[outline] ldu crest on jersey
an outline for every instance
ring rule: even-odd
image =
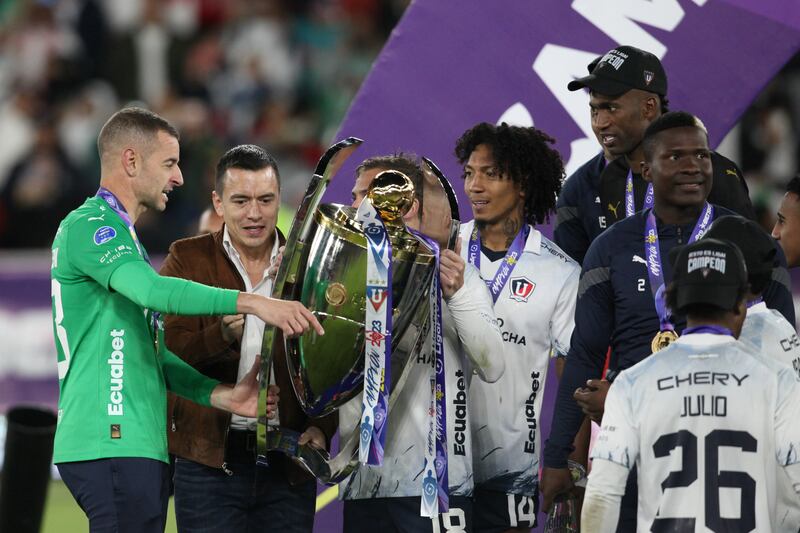
[[[510,293],[510,298],[516,301],[522,302],[526,302],[535,289],[536,284],[524,277],[512,278],[509,283]]]

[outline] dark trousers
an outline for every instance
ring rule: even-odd
[[[270,466],[256,466],[252,450],[246,450],[239,446],[237,438],[229,438],[227,467],[230,473],[180,458],[176,458],[174,479],[175,495],[174,502],[178,530],[182,533],[225,533],[234,531],[238,533],[271,531],[309,533],[313,530],[316,499],[316,483],[312,479],[294,487],[289,484],[286,473],[286,461],[283,456],[269,454]],[[229,435],[244,433],[231,431]]]
[[[88,518],[91,533],[163,533],[166,521],[168,504],[168,475],[169,465],[160,461],[142,458],[110,458],[91,461],[61,463],[57,466],[63,481]]]
[[[344,501],[343,526],[344,533],[378,532],[383,533],[472,533],[472,499],[464,496],[450,496],[449,500],[450,512],[439,515],[437,525],[429,518],[420,516],[420,497],[375,498]]]

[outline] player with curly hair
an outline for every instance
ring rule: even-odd
[[[550,357],[557,357],[559,369],[569,348],[580,269],[576,263],[536,229],[534,225],[546,222],[554,208],[564,175],[562,159],[552,145],[555,141],[539,129],[481,123],[464,133],[457,143],[455,153],[464,170],[465,189],[475,219],[461,227],[462,253],[466,260],[477,267],[492,293],[495,313],[502,332],[506,370],[498,382],[493,384],[473,382],[468,399],[473,439],[473,468],[475,479],[473,518],[474,532],[525,531],[535,526],[538,507],[539,422],[544,388]]]

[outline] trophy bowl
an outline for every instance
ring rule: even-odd
[[[299,405],[308,416],[313,418],[326,416],[345,404],[363,390],[366,343],[380,344],[383,334],[365,326],[367,305],[380,306],[387,291],[368,292],[367,273],[367,238],[354,208],[336,204],[321,204],[321,198],[331,179],[363,141],[350,136],[330,147],[320,160],[293,221],[273,287],[273,297],[302,302],[317,318],[325,329],[325,335],[319,337],[313,329],[296,338],[277,337],[274,327],[265,327],[262,348],[262,365],[257,432],[258,463],[266,463],[267,451],[281,451],[324,483],[333,484],[345,478],[357,464],[360,433],[355,426],[341,434],[338,456],[331,458],[327,451],[308,444],[299,445],[300,432],[291,428],[267,426],[267,392],[271,374],[273,354],[285,355],[276,346],[284,342],[286,367]],[[389,413],[410,374],[411,363],[429,334],[433,281],[436,270],[436,255],[425,239],[410,233],[403,219],[416,200],[414,184],[408,176],[394,170],[385,170],[375,176],[368,195],[386,230],[385,238],[391,242],[391,352],[387,369],[390,376]],[[423,195],[428,199],[428,210],[419,215],[420,233],[457,237],[458,221],[457,200],[449,182],[431,161],[423,159],[427,168]],[[450,212],[447,227],[441,231],[429,232],[440,220],[447,206]],[[444,204],[435,200],[437,196],[447,200]],[[434,222],[426,226],[427,218]]]
[[[286,353],[297,397],[301,406],[309,416],[318,417],[328,414],[357,394],[363,387],[365,332],[365,312],[368,301],[366,290],[367,247],[361,224],[355,220],[355,208],[336,204],[321,204],[314,214],[309,237],[302,249],[298,249],[297,264],[306,266],[290,272],[283,298],[300,300],[318,319],[326,331],[324,337],[311,330],[298,338],[286,339]],[[411,234],[400,223],[386,226],[392,246],[392,352],[391,361],[392,391],[403,376],[403,369],[427,322],[429,310],[429,291],[434,270],[434,253]]]

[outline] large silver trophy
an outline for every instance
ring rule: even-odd
[[[363,141],[352,137],[333,145],[322,157],[294,219],[273,288],[273,297],[301,301],[317,318],[325,330],[323,337],[311,330],[297,338],[282,340],[273,327],[266,326],[262,345],[263,361],[257,436],[259,459],[264,460],[268,451],[282,451],[324,483],[335,483],[345,478],[357,464],[359,436],[357,427],[348,434],[340,434],[340,452],[331,459],[327,452],[308,445],[297,445],[299,434],[291,429],[266,425],[266,391],[270,378],[272,353],[281,353],[276,343],[285,341],[285,354],[294,391],[281,391],[295,394],[302,409],[311,417],[326,416],[362,391],[364,370],[367,244],[361,225],[356,219],[354,208],[336,204],[319,204],[330,180]],[[388,171],[377,174],[368,195],[384,222],[392,248],[392,321],[389,413],[409,374],[411,358],[427,331],[430,311],[430,289],[435,271],[435,256],[430,247],[406,229],[402,216],[414,200],[414,184],[400,172]],[[457,200],[452,188],[438,168],[429,159],[424,159],[424,193],[428,205],[421,216],[432,220],[428,235],[451,247],[457,237],[459,222]]]

